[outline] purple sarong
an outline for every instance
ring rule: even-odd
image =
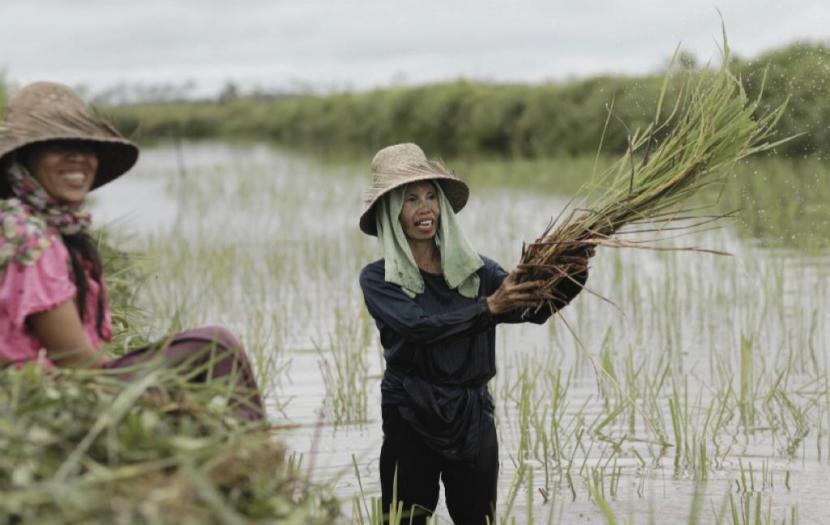
[[[241,343],[227,329],[216,326],[207,326],[181,332],[175,335],[161,347],[154,346],[141,348],[118,358],[109,361],[102,366],[107,369],[125,368],[156,359],[163,353],[165,366],[175,367],[184,366],[184,371],[205,368],[192,379],[203,382],[230,376],[236,387],[236,394],[232,400],[233,408],[242,419],[249,421],[259,421],[264,419],[264,407],[254,374]]]

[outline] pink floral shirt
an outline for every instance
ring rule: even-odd
[[[11,260],[0,275],[0,366],[13,362],[22,362],[38,359],[42,345],[26,324],[27,317],[33,314],[50,310],[75,297],[76,289],[70,272],[69,253],[57,234],[47,229],[46,234],[52,237],[50,244],[32,264],[25,264],[16,260]],[[96,325],[98,296],[106,291],[87,275],[89,290],[87,294],[84,329],[93,347],[99,348],[100,342]],[[108,303],[105,299],[105,309],[102,327],[103,339],[108,341],[111,337],[111,315]],[[47,366],[52,365],[41,356]]]

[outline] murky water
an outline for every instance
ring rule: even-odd
[[[546,326],[501,326],[498,330],[500,370],[490,387],[496,399],[501,451],[500,494],[502,511],[523,523],[531,513],[538,522],[573,523],[605,523],[598,499],[605,499],[617,518],[662,523],[686,522],[698,478],[704,478],[703,522],[715,521],[715,512],[728,511],[730,494],[738,506],[757,497],[774,520],[789,519],[794,505],[801,523],[820,523],[830,509],[826,503],[830,450],[830,393],[827,388],[827,295],[830,278],[826,257],[764,248],[739,238],[727,222],[719,229],[662,241],[662,247],[692,246],[731,252],[730,257],[695,252],[600,248],[587,285],[603,299],[586,292]],[[140,293],[152,319],[151,331],[164,332],[174,317],[184,325],[215,323],[231,326],[255,352],[272,359],[270,398],[273,422],[292,427],[279,434],[302,459],[312,480],[331,483],[351,514],[351,499],[360,493],[353,463],[357,462],[366,498],[379,495],[376,464],[380,447],[379,388],[382,360],[374,328],[365,313],[356,279],[360,267],[380,256],[376,242],[356,229],[369,171],[320,164],[309,158],[260,145],[186,144],[179,150],[167,147],[146,148],[136,171],[95,193],[94,220],[118,230],[123,246],[147,255],[150,276]],[[531,241],[566,204],[567,196],[540,194],[531,188],[473,188],[470,202],[458,218],[476,247],[509,268],[518,260],[522,241]],[[339,405],[333,399],[339,390],[349,401]],[[591,495],[590,480],[599,488],[602,498]],[[344,365],[347,356],[358,356],[357,365]],[[357,422],[335,425],[334,420],[360,418]],[[443,504],[436,515],[449,522]]]

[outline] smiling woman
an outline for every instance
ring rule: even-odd
[[[59,84],[40,82],[25,87],[9,99],[6,126],[0,130],[0,316],[0,367],[35,361],[47,367],[55,366],[105,368],[127,379],[134,379],[141,365],[184,366],[189,377],[202,381],[221,379],[236,385],[231,400],[239,416],[250,421],[263,419],[262,404],[251,368],[240,344],[228,331],[217,327],[205,327],[176,334],[156,347],[138,349],[120,358],[109,360],[101,350],[102,343],[112,338],[111,318],[101,261],[95,241],[89,234],[90,217],[82,208],[88,192],[126,173],[138,159],[138,148],[105,121],[93,114],[73,91]]]
[[[36,145],[24,147],[19,154],[20,161],[37,180],[46,192],[59,201],[71,203],[80,203],[92,187],[98,168],[98,159],[95,148],[92,144],[81,141],[51,141]]]

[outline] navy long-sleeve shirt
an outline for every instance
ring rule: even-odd
[[[498,289],[508,273],[494,261],[483,256],[484,265],[477,273],[481,281],[477,298],[468,298],[449,288],[442,276],[421,271],[424,281],[424,292],[413,298],[408,297],[399,286],[386,282],[384,260],[378,260],[364,267],[360,275],[360,283],[368,310],[378,328],[387,366],[381,386],[383,405],[397,405],[400,414],[424,439],[427,444],[450,459],[470,459],[477,449],[478,426],[484,411],[492,412],[493,403],[485,384],[496,374],[495,355],[495,328],[497,324],[526,322],[543,323],[550,317],[551,311],[547,307],[523,317],[519,309],[494,317],[490,312],[485,299]],[[564,281],[559,290],[563,306],[579,293],[582,285]],[[586,276],[576,280],[583,282]]]

